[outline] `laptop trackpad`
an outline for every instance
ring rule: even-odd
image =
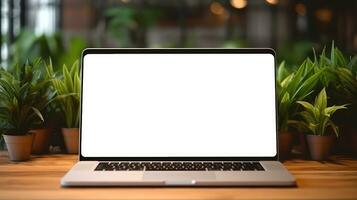
[[[214,172],[200,171],[193,171],[195,172],[187,171],[145,171],[144,174],[143,179],[146,181],[161,181],[165,182],[166,185],[193,185],[197,183],[197,182],[208,181],[212,181],[216,180],[215,174]]]

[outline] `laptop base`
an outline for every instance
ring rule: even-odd
[[[62,178],[61,185],[65,187],[76,186],[295,186],[296,184],[295,178],[291,175],[281,163],[277,161],[260,161],[261,165],[264,167],[265,171],[96,171],[94,170],[97,166],[99,162],[95,161],[80,161]]]

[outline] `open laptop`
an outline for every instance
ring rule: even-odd
[[[79,162],[61,179],[61,186],[291,186],[295,185],[295,179],[278,160],[276,103],[275,88],[275,52],[270,49],[85,49],[82,55],[82,82]]]

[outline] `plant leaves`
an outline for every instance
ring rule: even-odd
[[[310,111],[313,111],[314,110],[314,106],[308,102],[304,101],[297,101],[297,103],[301,105],[305,108]]]
[[[315,99],[315,107],[319,110],[324,110],[327,106],[327,96],[325,88],[324,87]]]
[[[45,121],[41,113],[37,108],[33,107],[31,107],[35,113],[41,120],[43,123]]]

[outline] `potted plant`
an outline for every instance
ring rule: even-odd
[[[51,112],[50,105],[54,98],[55,93],[50,90],[50,86],[51,80],[50,78],[46,76],[46,65],[41,59],[37,59],[29,66],[31,66],[27,72],[31,75],[32,79],[28,80],[32,85],[37,85],[36,88],[37,92],[34,96],[33,105],[38,108],[42,115],[45,120],[35,120],[30,126],[29,132],[32,133],[33,137],[32,149],[32,153],[37,154],[42,154],[48,152],[49,148],[49,139],[51,131],[50,128],[46,127],[45,124]]]
[[[335,106],[327,107],[327,95],[324,87],[315,99],[314,106],[308,102],[304,101],[298,101],[297,103],[303,106],[304,110],[300,114],[303,120],[301,123],[308,131],[307,140],[312,160],[324,160],[330,155],[330,151],[334,140],[334,135],[330,134],[329,133],[327,128],[331,127],[332,132],[338,137],[339,132],[337,126],[332,122],[331,118],[334,113],[338,110],[342,109],[346,109],[346,105]]]
[[[0,68],[0,95],[1,99],[0,106],[0,121],[2,132],[4,132],[3,136],[9,153],[10,160],[15,161],[19,161],[28,160],[30,157],[32,146],[32,141],[33,137],[29,130],[30,127],[34,122],[39,120],[43,122],[44,120],[39,108],[36,107],[37,95],[38,89],[42,87],[45,83],[45,81],[41,81],[33,82],[32,65],[26,64],[19,70],[14,70],[13,73],[2,68]]]
[[[336,80],[333,86],[333,94],[337,99],[338,102],[345,102],[350,104],[348,111],[344,113],[345,114],[339,118],[341,118],[340,123],[344,125],[345,131],[347,133],[345,139],[346,142],[341,144],[343,147],[347,146],[347,150],[357,156],[357,125],[356,121],[357,117],[357,54],[348,61],[344,58],[341,52],[336,48],[331,50],[331,54],[335,54],[331,59],[335,66],[334,72],[336,76]]]
[[[295,127],[297,121],[294,118],[298,110],[298,106],[296,105],[296,101],[303,100],[309,96],[312,92],[318,82],[320,76],[323,70],[319,70],[315,64],[310,59],[306,59],[295,72],[289,74],[289,73],[285,67],[285,63],[280,64],[277,75],[277,90],[278,112],[278,120],[279,142],[279,157],[283,160],[289,158],[292,148],[293,134],[292,127]]]
[[[65,127],[62,128],[62,134],[64,138],[65,145],[68,153],[78,153],[79,135],[79,130],[80,100],[80,86],[79,69],[78,60],[71,66],[73,67],[69,70],[66,65],[63,64],[62,73],[58,78],[53,70],[52,63],[47,66],[47,71],[48,75],[52,77],[52,85],[57,95],[56,100],[65,120]]]
[[[335,47],[333,41],[329,58],[326,54],[324,49],[319,57],[318,64],[320,68],[326,68],[327,73],[323,76],[319,77],[324,87],[328,88],[328,92],[331,96],[330,101],[334,104],[339,104],[348,103],[349,107],[347,111],[338,113],[335,118],[335,122],[340,126],[340,129],[344,134],[341,135],[340,140],[338,144],[339,149],[349,152],[354,152],[357,156],[357,125],[356,121],[357,117],[357,55],[350,57],[344,56],[342,52],[336,47]]]

